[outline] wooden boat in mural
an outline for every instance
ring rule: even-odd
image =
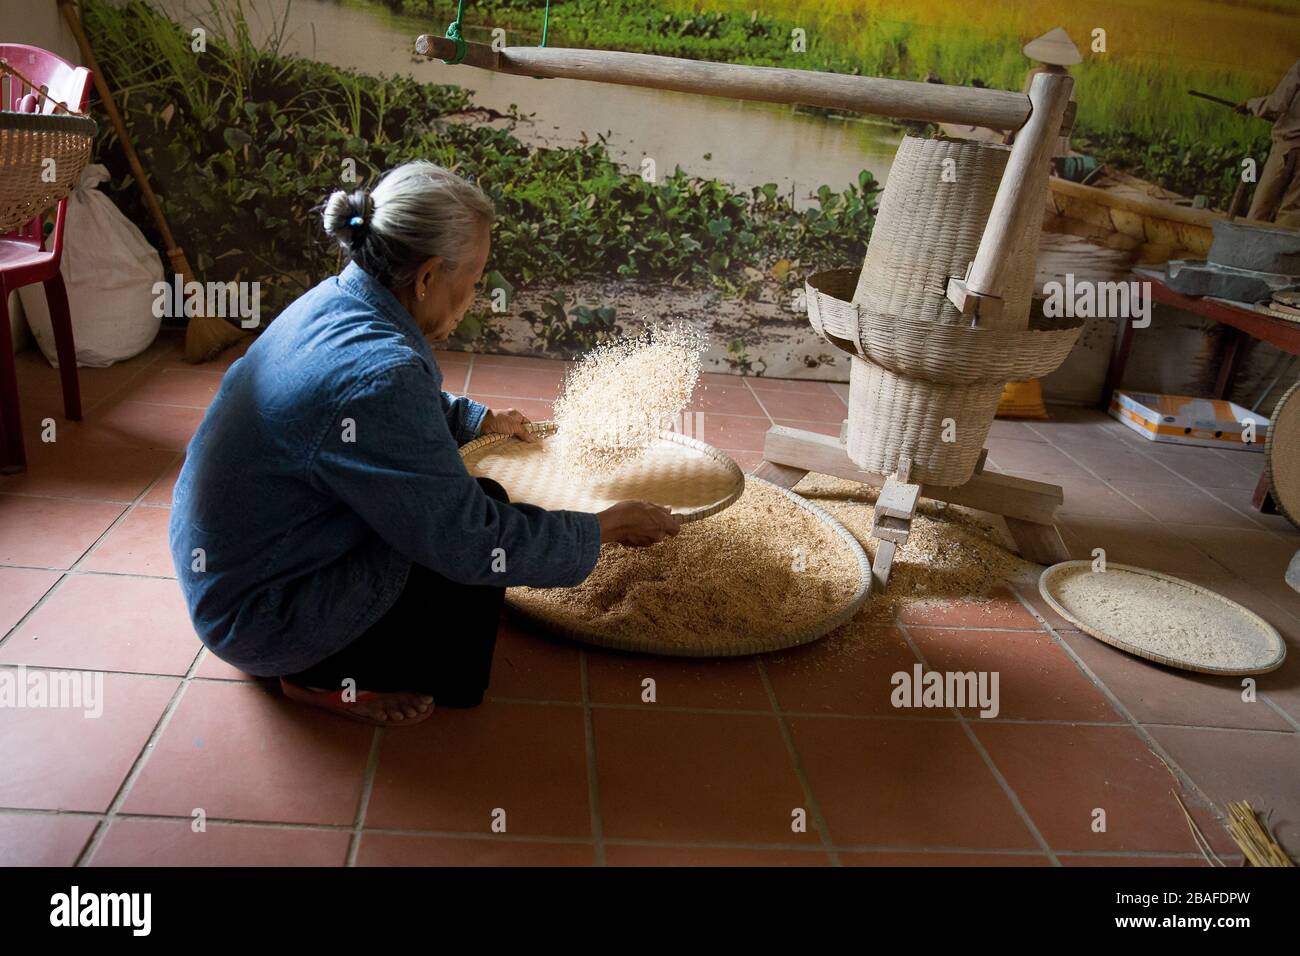
[[[1193,208],[1188,198],[1137,177],[1103,166],[1085,185],[1054,176],[1049,180],[1048,217],[1043,224],[1045,232],[1063,232],[1091,239],[1109,248],[1127,250],[1133,264],[1155,264],[1182,258],[1204,258],[1213,239],[1213,223],[1227,216],[1219,211]],[[988,142],[1000,142],[1003,134],[988,128],[941,124],[942,133],[951,137]]]

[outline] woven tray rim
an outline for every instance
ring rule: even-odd
[[[674,512],[684,524],[715,515],[731,505],[743,494],[746,477],[734,460],[722,452],[703,442],[675,432],[665,430],[660,432],[660,438],[700,452],[724,466],[733,479],[733,489],[727,496],[703,507]],[[476,438],[459,449],[463,461],[468,461],[471,454],[511,439],[512,435],[490,434]],[[540,438],[548,437],[559,431],[557,422],[549,421],[529,423],[527,427],[530,432]]]
[[[7,130],[18,130],[24,132],[55,132],[92,138],[98,133],[98,127],[93,118],[88,115],[57,113],[52,114],[34,113],[22,113],[7,111],[0,111],[0,134]]]
[[[512,614],[526,622],[575,641],[620,651],[647,653],[668,657],[739,657],[782,650],[807,644],[819,639],[852,620],[870,596],[872,585],[871,565],[862,546],[840,522],[823,509],[791,491],[760,478],[749,476],[747,480],[771,487],[822,522],[846,543],[858,564],[859,584],[853,596],[838,612],[799,634],[751,640],[740,644],[700,644],[688,648],[666,647],[646,641],[608,636],[595,629],[568,627],[533,613],[511,599],[511,589],[507,589],[506,602]]]
[[[1039,592],[1054,610],[1085,633],[1107,644],[1131,654],[1163,665],[1193,672],[1223,676],[1241,676],[1268,673],[1280,667],[1285,660],[1287,652],[1286,645],[1277,630],[1258,614],[1217,592],[1177,577],[1145,568],[1108,562],[1106,571],[1119,570],[1167,581],[1226,604],[1241,614],[1275,642],[1280,651],[1271,662],[1254,668],[1213,667],[1189,662],[1135,646],[1121,638],[1103,632],[1078,618],[1057,601],[1050,588],[1057,576],[1084,569],[1091,573],[1092,562],[1088,560],[1072,560],[1053,565],[1045,569],[1039,577]]]
[[[1287,404],[1300,390],[1300,381],[1296,381],[1280,398],[1273,409],[1264,450],[1264,474],[1273,499],[1280,513],[1295,526],[1300,528],[1300,501],[1290,502],[1283,501],[1277,492],[1277,485],[1274,479],[1274,462],[1273,451],[1277,444],[1277,425]],[[1300,402],[1300,398],[1295,398],[1296,402]]]

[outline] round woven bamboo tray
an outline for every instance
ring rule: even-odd
[[[736,657],[776,651],[813,642],[850,621],[870,595],[872,580],[870,561],[861,546],[848,530],[824,510],[788,490],[751,476],[747,482],[772,488],[790,501],[791,506],[803,509],[823,524],[845,544],[857,565],[858,585],[850,599],[834,613],[820,620],[810,621],[805,629],[795,634],[775,634],[761,638],[732,639],[701,633],[698,642],[685,647],[656,641],[649,635],[632,636],[608,634],[595,627],[581,627],[535,612],[520,600],[517,589],[507,589],[506,602],[512,613],[529,623],[575,641],[617,650],[677,657]]]
[[[1034,309],[1027,328],[999,329],[934,323],[901,316],[875,314],[848,299],[860,281],[858,269],[837,269],[816,273],[807,279],[805,286],[808,313],[811,326],[838,347],[895,373],[948,386],[964,384],[1020,382],[1038,378],[1055,370],[1068,357],[1084,327],[1084,320],[1076,317],[1049,318]]]
[[[572,469],[545,439],[557,433],[554,422],[530,423],[529,430],[543,440],[529,444],[507,435],[486,435],[464,445],[459,451],[470,474],[494,479],[505,488],[512,501],[524,502],[551,510],[598,512],[621,501],[642,500],[668,506],[684,521],[695,521],[717,513],[737,500],[744,489],[745,475],[732,459],[703,442],[672,432],[662,431],[658,441],[639,458],[604,477],[575,482]]]
[[[97,124],[88,116],[67,113],[35,114],[0,111],[0,233],[10,232],[24,225],[69,194],[79,181],[81,173],[89,161]]]
[[[1269,672],[1280,667],[1286,657],[1286,646],[1276,629],[1257,614],[1216,592],[1176,577],[1137,567],[1108,563],[1104,572],[1092,571],[1092,561],[1068,561],[1048,567],[1039,578],[1039,591],[1054,610],[1086,633],[1127,653],[1168,666],[1200,673],[1236,676]],[[1196,659],[1192,654],[1177,656],[1134,643],[1132,636],[1114,633],[1105,626],[1080,615],[1080,609],[1067,606],[1060,595],[1061,585],[1068,577],[1078,575],[1098,575],[1105,577],[1118,574],[1138,576],[1164,582],[1179,592],[1177,600],[1196,603],[1229,613],[1240,622],[1233,627],[1233,633],[1242,635],[1261,650],[1262,663],[1244,663],[1240,666],[1226,666]],[[1138,615],[1157,618],[1168,609],[1168,603],[1134,603],[1133,612]]]
[[[1265,449],[1265,473],[1273,498],[1282,514],[1296,526],[1300,528],[1300,381],[1289,389],[1276,404],[1269,427]]]

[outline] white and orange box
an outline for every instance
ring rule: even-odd
[[[1110,414],[1122,423],[1152,441],[1259,452],[1263,451],[1269,424],[1269,419],[1227,400],[1197,398],[1182,396],[1115,390],[1109,408]],[[1250,421],[1254,424],[1253,440],[1242,440]]]

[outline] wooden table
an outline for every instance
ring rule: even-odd
[[[1178,308],[1229,327],[1227,349],[1217,377],[1213,398],[1227,398],[1235,378],[1240,356],[1240,346],[1245,336],[1267,342],[1292,355],[1300,354],[1300,323],[1279,319],[1247,304],[1218,298],[1189,296],[1173,291],[1161,278],[1162,272],[1137,267],[1132,272],[1139,280],[1149,282],[1153,301]],[[1115,345],[1103,392],[1102,407],[1108,409],[1114,389],[1121,387],[1131,345],[1133,329],[1130,319],[1119,317]]]
[[[1153,301],[1187,311],[1225,326],[1228,330],[1226,348],[1216,380],[1212,398],[1227,399],[1234,383],[1241,355],[1241,345],[1247,336],[1270,344],[1292,355],[1300,355],[1300,323],[1277,318],[1249,304],[1212,297],[1189,296],[1172,290],[1163,279],[1164,272],[1136,267],[1132,272],[1140,281],[1149,282]],[[1114,390],[1122,387],[1124,373],[1132,343],[1133,329],[1131,320],[1117,317],[1116,340],[1103,391],[1102,407],[1108,410]],[[1257,510],[1272,511],[1266,478],[1261,476],[1252,500]]]

